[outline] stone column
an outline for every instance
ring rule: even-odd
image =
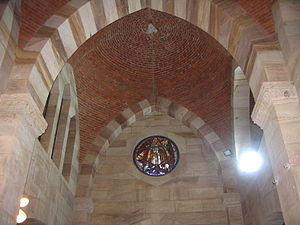
[[[300,223],[300,202],[299,198],[300,190],[300,108],[297,93],[294,85],[288,81],[279,81],[275,82],[264,82],[260,90],[252,115],[253,121],[259,125],[264,131],[264,136],[275,179],[279,196],[281,206],[285,222],[286,225],[295,225]]]
[[[16,217],[19,207],[19,200],[23,193],[33,149],[33,146],[37,137],[43,133],[46,128],[47,124],[35,103],[30,94],[26,93],[22,94],[2,94],[0,97],[0,224],[11,225],[16,225]]]
[[[240,153],[244,150],[248,150],[251,146],[250,122],[249,104],[250,100],[250,90],[248,82],[240,67],[236,67],[234,74],[234,79],[233,102],[233,115],[234,119],[233,123],[234,127],[234,139],[236,155],[238,157],[239,153]]]

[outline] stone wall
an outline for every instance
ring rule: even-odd
[[[269,223],[274,219],[273,216],[277,214],[281,214],[281,209],[278,195],[276,185],[274,182],[275,179],[273,175],[272,169],[268,155],[266,151],[266,146],[263,138],[260,146],[259,151],[262,155],[264,161],[262,168],[258,172],[249,174],[240,174],[240,185],[242,205],[243,209],[244,225],[271,225],[275,224],[281,225],[283,224],[283,220],[282,216],[277,218],[277,222]]]
[[[214,153],[205,145],[203,141],[195,136],[190,128],[184,126],[181,122],[161,113],[153,112],[143,120],[138,120],[124,130],[103,155],[102,159],[95,175],[92,196],[94,207],[94,211],[92,215],[92,224],[108,225],[113,224],[159,225],[178,224],[214,224],[227,225],[229,220],[231,224],[242,224],[239,194],[234,192],[230,193],[224,193],[224,187],[222,173],[219,163]],[[180,152],[180,160],[176,168],[168,175],[161,177],[151,177],[143,174],[136,168],[132,160],[133,149],[140,140],[151,135],[162,135],[170,138],[178,145]]]
[[[73,78],[72,71],[65,68],[57,78],[52,88],[44,111],[44,115],[48,123],[48,127],[43,135],[40,136],[35,142],[30,161],[29,170],[26,181],[24,194],[28,196],[30,200],[30,204],[23,210],[28,214],[29,220],[37,221],[36,220],[48,225],[72,225],[73,208],[77,182],[77,176],[79,168],[78,154],[79,152],[79,122],[77,117],[78,111],[75,82]]]
[[[38,141],[36,141],[29,171],[28,178],[25,189],[25,194],[29,196],[30,203],[24,211],[27,213],[28,217],[37,219],[48,225],[72,225],[72,216],[74,197],[75,193],[71,186],[61,174],[61,173]]]
[[[276,184],[274,184],[275,177],[274,179],[272,168],[263,137],[263,131],[251,121],[250,117],[251,111],[251,106],[249,106],[251,92],[247,81],[242,71],[237,67],[234,72],[233,106],[234,126],[234,141],[237,158],[248,150],[256,150],[260,152],[263,158],[263,166],[259,171],[252,173],[246,173],[240,172],[239,181],[243,212],[244,225],[283,225],[283,220]]]

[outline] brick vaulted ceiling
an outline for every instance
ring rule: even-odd
[[[176,103],[184,106],[198,115],[213,128],[222,139],[227,147],[231,147],[232,143],[231,98],[231,82],[232,58],[220,44],[205,32],[193,25],[183,20],[168,14],[148,9],[144,9],[125,17],[104,28],[82,45],[69,60],[74,69],[79,102],[81,135],[81,151],[86,152],[101,128],[111,121],[122,111],[145,98],[155,102],[157,96],[165,97]],[[146,32],[149,24],[153,24],[158,32],[150,34]]]
[[[71,0],[22,0],[21,11],[21,22],[19,40],[19,46],[24,47],[29,40],[54,13],[63,15],[64,11],[63,6]],[[274,22],[272,16],[272,5],[275,0],[235,0],[261,25],[268,33],[274,33]],[[151,0],[140,0],[147,2]],[[118,1],[128,1],[126,0],[115,0]],[[173,0],[163,0],[166,1],[175,1]]]

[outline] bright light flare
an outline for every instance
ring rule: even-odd
[[[249,173],[258,171],[262,165],[263,162],[262,158],[260,154],[254,151],[247,151],[249,152],[242,153],[239,157],[238,162],[238,166],[241,171]]]
[[[19,209],[19,214],[17,216],[16,222],[19,223],[23,223],[27,218],[27,216],[25,212],[21,209]]]
[[[21,208],[26,207],[29,203],[29,199],[26,197],[22,197],[20,200],[20,206]]]

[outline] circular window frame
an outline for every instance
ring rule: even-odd
[[[152,135],[145,138],[144,138],[135,145],[132,156],[133,161],[135,165],[138,170],[139,171],[143,174],[152,177],[162,177],[171,173],[177,166],[179,162],[180,158],[180,152],[178,147],[176,143],[171,139],[165,136],[159,135]],[[164,174],[149,174],[142,170],[138,165],[136,159],[136,153],[137,149],[141,144],[142,143],[148,139],[152,138],[156,138],[155,137],[163,138],[167,140],[172,143],[172,144],[175,148],[176,149],[177,159],[174,164],[173,168],[172,168],[167,172]]]

